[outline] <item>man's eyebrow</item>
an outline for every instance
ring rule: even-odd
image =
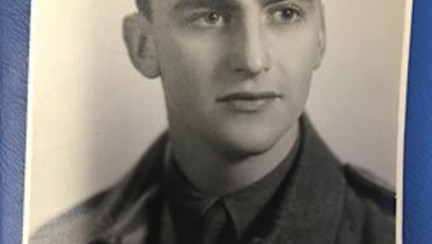
[[[304,3],[311,4],[317,1],[318,0],[260,0],[262,4],[262,5],[267,6],[267,5],[276,4],[284,2],[299,2]]]
[[[234,5],[233,1],[225,0],[179,0],[179,2],[178,3],[174,5],[174,10],[178,10],[190,8],[203,7],[209,7],[209,6],[213,7],[230,6]]]
[[[178,3],[174,5],[174,10],[178,10],[190,8],[203,7],[216,7],[233,8],[238,5],[238,2],[234,0],[179,0],[179,2]],[[262,6],[266,6],[285,2],[298,2],[308,4],[312,4],[318,1],[316,0],[248,0],[251,1],[259,1]]]

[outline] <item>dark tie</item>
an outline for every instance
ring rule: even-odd
[[[230,217],[226,208],[221,201],[217,201],[208,209],[204,216],[203,221],[201,227],[201,240],[198,244],[228,244],[235,243],[235,232],[233,223]]]

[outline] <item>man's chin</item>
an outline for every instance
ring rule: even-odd
[[[222,147],[224,155],[225,155],[232,159],[239,160],[244,159],[250,157],[262,155],[270,151],[274,147],[277,142],[279,138],[275,137],[261,137],[255,138],[250,135],[242,137],[231,138],[232,140],[228,143],[227,143]]]

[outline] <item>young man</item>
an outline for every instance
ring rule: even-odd
[[[34,243],[165,243],[195,244],[208,243],[268,243],[327,244],[394,243],[394,223],[393,194],[368,181],[349,167],[343,167],[319,138],[303,113],[313,73],[320,65],[325,49],[325,29],[322,3],[318,0],[138,0],[139,12],[127,17],[124,22],[124,35],[129,55],[135,68],[147,78],[161,78],[167,105],[169,129],[149,151],[130,175],[119,184],[91,200],[44,229],[34,237]]]

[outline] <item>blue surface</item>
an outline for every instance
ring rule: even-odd
[[[16,0],[12,1],[0,0],[0,244],[16,244],[21,243],[23,190],[24,182],[25,137],[26,119],[27,87],[28,35],[29,4],[29,0]]]
[[[404,244],[432,244],[432,1],[428,0],[414,0],[413,19],[409,73],[408,93],[406,121],[404,197]]]

